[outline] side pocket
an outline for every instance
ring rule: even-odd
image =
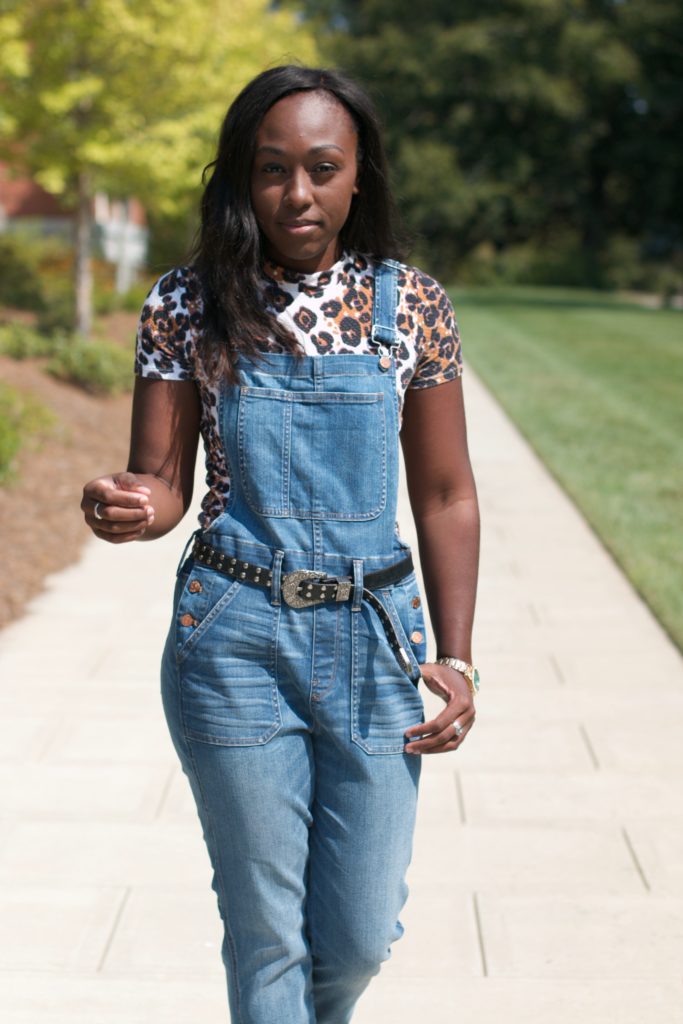
[[[424,720],[424,709],[421,695],[415,685],[419,678],[419,669],[411,656],[412,672],[409,676],[399,665],[378,615],[370,605],[364,604],[359,613],[351,614],[352,624],[352,740],[368,754],[405,755],[405,733],[408,728]],[[412,652],[403,636],[403,629],[392,601],[384,598],[384,592],[379,592],[382,596],[382,602],[394,624],[401,642],[410,656]]]
[[[234,597],[242,584],[239,580],[233,580],[206,567],[194,564],[187,573],[183,572],[184,580],[175,611],[175,640],[176,656],[179,663],[200,640],[220,612]]]
[[[398,584],[381,591],[381,597],[404,643],[404,646],[414,663],[414,681],[419,681],[419,665],[425,662],[427,655],[427,639],[422,597],[420,593],[415,573],[413,572]]]

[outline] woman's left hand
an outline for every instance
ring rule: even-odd
[[[423,681],[431,691],[439,696],[446,702],[446,706],[441,713],[431,720],[409,728],[405,733],[407,740],[405,751],[412,754],[430,754],[447,752],[457,749],[463,742],[475,720],[475,706],[468,682],[463,675],[450,666],[434,663],[427,663],[420,666]]]

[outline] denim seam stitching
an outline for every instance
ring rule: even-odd
[[[273,615],[273,628],[271,636],[269,660],[267,664],[271,677],[270,687],[272,708],[275,715],[275,720],[268,730],[256,738],[244,736],[235,737],[228,740],[207,734],[186,726],[186,735],[191,738],[211,745],[227,747],[250,746],[263,746],[276,736],[282,726],[282,716],[280,707],[275,670],[276,648],[281,609],[277,606],[277,610]]]
[[[383,744],[370,746],[362,737],[359,731],[359,718],[361,685],[358,680],[358,647],[359,615],[351,615],[352,648],[351,689],[352,693],[351,710],[351,735],[352,741],[370,756],[375,755],[396,755],[404,753],[405,742],[399,747],[395,744]]]
[[[412,649],[412,645],[401,620],[390,590],[384,589],[379,592],[380,598],[396,629],[399,637],[405,642],[405,648],[414,670],[419,674],[419,664]]]
[[[180,666],[183,662],[186,656],[204,635],[223,608],[230,604],[243,584],[241,580],[234,580],[226,590],[209,609],[198,625],[177,651],[177,660]]]
[[[243,1024],[240,987],[237,966],[236,946],[232,930],[228,922],[227,902],[223,903],[227,890],[223,873],[219,847],[217,842],[210,809],[198,770],[192,744],[188,742],[187,747],[193,771],[203,802],[213,847],[216,852],[216,865],[214,869],[220,877],[221,897],[219,897],[219,906],[224,906],[225,912],[223,917],[231,964],[238,1017],[238,1024]],[[181,720],[185,729],[184,709],[181,699]]]
[[[252,511],[259,515],[272,518],[324,519],[328,521],[359,522],[376,519],[385,511],[387,502],[387,436],[384,393],[367,393],[367,397],[372,398],[372,405],[381,406],[382,414],[379,421],[381,456],[379,470],[381,477],[381,487],[377,505],[368,511],[343,513],[324,510],[290,508],[290,477],[289,468],[291,461],[291,417],[293,413],[293,402],[288,402],[284,428],[286,441],[281,468],[283,480],[279,506],[260,506],[250,487],[246,459],[246,432],[247,403],[242,400],[243,395],[248,395],[249,389],[243,386],[240,390],[238,417],[238,452],[240,475],[245,499]],[[305,392],[314,396],[321,394],[314,392]],[[250,389],[255,392],[268,389]],[[393,391],[396,391],[394,379]]]

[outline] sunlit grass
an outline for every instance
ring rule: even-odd
[[[451,289],[467,358],[603,540],[679,646],[683,649],[683,313],[666,310],[650,310],[593,292],[522,288],[514,290]]]

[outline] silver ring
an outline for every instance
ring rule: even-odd
[[[97,520],[101,520],[104,518],[100,511],[101,506],[102,502],[96,501],[94,507],[93,512],[94,516]]]
[[[465,728],[456,721],[452,723],[455,733],[456,738],[460,737]]]

